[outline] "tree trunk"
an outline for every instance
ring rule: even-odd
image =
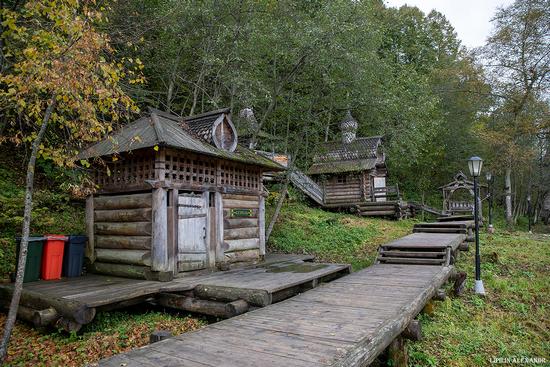
[[[271,219],[265,234],[265,242],[267,243],[269,239],[271,233],[275,224],[281,209],[284,201],[287,194],[289,182],[289,176],[287,176],[283,189],[282,189],[272,218]]]
[[[37,153],[45,133],[49,121],[56,102],[54,95],[45,112],[41,127],[37,136],[33,142],[31,153],[27,169],[24,214],[22,229],[22,236],[20,246],[16,277],[13,294],[10,305],[8,314],[4,328],[4,332],[0,346],[0,362],[6,358],[8,345],[15,322],[20,298],[22,290],[25,266],[27,255],[32,206],[32,198],[34,186],[34,179],[35,165]]]
[[[509,165],[506,169],[505,176],[505,205],[506,221],[508,226],[512,226],[513,224],[512,205],[512,196],[511,179],[511,175],[512,171],[510,166]]]

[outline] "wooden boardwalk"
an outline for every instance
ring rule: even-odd
[[[190,366],[285,366],[363,366],[373,361],[407,326],[450,275],[451,267],[414,265],[376,265],[331,282],[282,302],[213,324],[195,332],[188,333],[101,361],[99,366]]]
[[[66,318],[73,319],[82,325],[92,321],[97,310],[119,308],[153,299],[162,293],[178,293],[194,290],[198,287],[217,287],[217,289],[229,289],[241,299],[248,301],[246,295],[250,290],[262,295],[260,302],[248,302],[254,306],[264,306],[292,296],[297,293],[316,287],[320,283],[337,278],[350,272],[350,266],[346,264],[329,264],[309,262],[309,256],[283,255],[267,259],[265,263],[250,267],[220,272],[208,273],[177,278],[169,282],[150,281],[92,274],[75,278],[66,278],[54,281],[39,281],[24,284],[21,302],[22,307],[39,307],[39,309],[55,308]],[[10,299],[14,284],[2,284],[0,288],[0,298]]]

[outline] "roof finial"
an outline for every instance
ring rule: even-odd
[[[349,109],[345,117],[341,122],[340,127],[342,135],[342,141],[344,144],[348,144],[355,140],[358,126],[358,122],[353,118]]]

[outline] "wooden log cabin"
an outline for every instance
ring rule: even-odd
[[[343,140],[323,143],[318,149],[308,173],[319,185],[324,195],[324,207],[346,207],[364,202],[387,201],[390,190],[393,194],[396,189],[386,187],[387,169],[382,144],[383,140],[381,136],[363,137],[356,137],[356,132],[359,125],[348,110],[347,116],[341,121],[340,126]]]
[[[224,268],[235,262],[257,262],[265,255],[264,227],[265,223],[265,195],[262,184],[262,172],[284,169],[274,162],[238,145],[238,137],[228,108],[185,118],[152,109],[148,114],[129,124],[110,136],[81,152],[77,159],[90,161],[96,192],[87,198],[86,211],[87,234],[89,238],[86,254],[92,271],[96,273],[168,281],[179,274],[196,270]]]

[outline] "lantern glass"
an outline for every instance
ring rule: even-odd
[[[480,174],[483,162],[483,161],[480,157],[474,156],[469,159],[468,162],[470,173],[473,177],[478,177]]]
[[[490,171],[489,170],[486,174],[486,179],[489,183],[491,181],[492,177],[492,175]]]

